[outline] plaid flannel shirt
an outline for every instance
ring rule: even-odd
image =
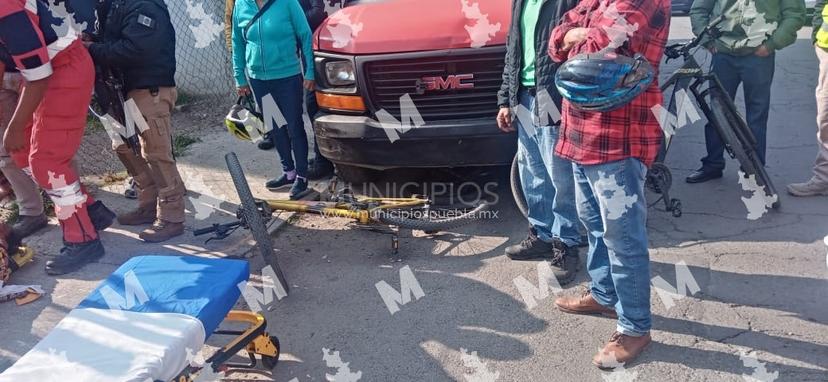
[[[549,54],[556,62],[562,62],[581,53],[594,53],[613,49],[617,53],[631,56],[637,53],[644,55],[657,73],[669,32],[671,8],[670,0],[582,0],[575,8],[566,14],[561,24],[553,30],[549,46]],[[650,108],[662,102],[662,95],[656,78],[647,90],[623,107],[607,112],[589,112],[576,110],[565,100],[563,101],[562,128],[559,140],[555,150],[556,154],[579,164],[590,165],[612,162],[632,157],[639,159],[648,166],[655,160],[664,136],[656,116]],[[589,28],[586,39],[572,47],[568,52],[562,50],[565,35],[571,30],[579,27]]]

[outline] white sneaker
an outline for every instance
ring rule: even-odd
[[[803,183],[799,183],[789,184],[787,188],[788,193],[794,196],[802,197],[813,196],[818,196],[823,195],[828,196],[828,183],[820,182],[813,178],[808,181]]]

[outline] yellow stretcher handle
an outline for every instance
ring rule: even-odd
[[[33,250],[29,247],[24,245],[19,247],[18,251],[11,257],[11,261],[10,266],[13,272],[34,260],[33,259],[35,254]]]

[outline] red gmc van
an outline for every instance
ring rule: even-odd
[[[320,112],[314,122],[319,147],[324,156],[336,163],[341,176],[356,177],[369,171],[403,167],[450,167],[504,165],[510,163],[516,150],[516,135],[499,132],[495,119],[498,109],[496,96],[501,84],[507,33],[510,21],[510,0],[376,0],[358,2],[331,15],[315,32],[314,44]]]

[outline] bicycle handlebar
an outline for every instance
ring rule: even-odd
[[[199,236],[207,234],[214,232],[218,232],[219,235],[223,235],[228,231],[241,225],[241,221],[230,222],[232,223],[218,224],[214,224],[210,227],[194,230],[193,233],[194,236]]]
[[[724,21],[724,15],[718,17],[711,22],[693,39],[688,42],[668,46],[665,50],[665,55],[670,59],[674,59],[683,56],[687,56],[690,50],[694,48],[700,44],[703,38],[709,35],[717,33],[719,31],[717,27],[720,23]]]

